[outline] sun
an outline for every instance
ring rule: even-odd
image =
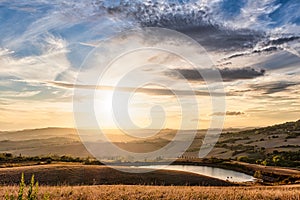
[[[114,123],[113,116],[113,109],[112,105],[113,93],[112,91],[97,91],[95,94],[94,104],[94,108],[95,114],[98,124],[100,128],[106,128],[104,129],[111,128],[116,128]]]

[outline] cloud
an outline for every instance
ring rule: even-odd
[[[289,86],[290,87],[294,86],[299,85],[299,82],[292,82],[284,81],[281,81],[277,82],[273,82],[267,83],[255,84],[250,87],[255,91],[259,90],[263,91],[263,94],[272,94],[289,90]]]
[[[239,57],[245,56],[249,56],[254,54],[269,53],[278,51],[283,50],[289,51],[291,53],[299,57],[299,53],[290,47],[290,42],[296,42],[300,40],[300,37],[296,36],[288,37],[283,36],[276,39],[265,38],[261,38],[254,46],[253,44],[253,48],[249,48],[248,50],[240,52],[236,52],[229,56],[223,58],[222,60],[224,61]]]
[[[222,77],[223,81],[228,82],[234,81],[236,80],[253,79],[262,76],[264,76],[266,70],[262,69],[255,69],[250,67],[246,67],[244,68],[231,68],[233,69],[228,68],[218,69]],[[176,72],[172,71],[170,71],[166,72],[166,75],[171,76],[178,78],[183,78],[176,73],[177,72],[178,72],[186,79],[192,81],[204,81],[204,80],[200,73],[205,70],[208,72],[211,70],[207,69],[198,69],[200,70],[192,69],[179,69],[181,68],[175,69],[177,71]]]
[[[290,72],[292,67],[293,68],[298,69],[298,68],[300,61],[300,57],[297,56],[296,52],[292,53],[291,50],[285,49],[288,51],[282,51],[278,52],[275,54],[268,57],[260,62],[258,62],[254,65],[265,66],[263,67],[269,71],[271,70],[284,69],[289,69]]]
[[[250,30],[246,30],[232,29],[209,25],[211,26],[201,26],[190,28],[180,29],[179,31],[187,35],[195,40],[200,44],[207,50],[212,51],[220,51],[220,50],[228,52],[244,51],[249,49],[253,49],[258,42],[265,39],[265,35],[260,32]]]
[[[228,111],[227,110],[226,115],[235,116],[239,115],[243,115],[246,113],[242,112]]]
[[[220,72],[222,77],[224,81],[231,81],[243,79],[252,79],[257,77],[264,76],[265,72],[265,70],[263,69],[257,70],[253,68],[249,67],[245,67],[247,68],[228,69],[230,68],[221,69]]]
[[[256,1],[246,1],[242,1],[245,3],[238,9],[236,2],[231,8],[239,14],[233,16],[230,20],[224,20],[224,16],[224,10],[220,9],[217,15],[219,20],[225,22],[223,24],[236,29],[238,28],[253,29],[260,30],[266,32],[271,32],[275,35],[282,32],[289,33],[299,33],[299,30],[292,31],[290,28],[294,26],[299,27],[297,22],[299,18],[298,12],[300,4],[296,1],[276,1],[272,0]],[[225,1],[216,1],[217,7],[219,2],[227,2]],[[230,15],[233,13],[231,12],[225,14]]]
[[[68,51],[67,46],[67,42],[63,39],[59,37],[55,37],[52,35],[48,34],[39,45],[40,55],[20,57],[15,56],[12,51],[10,51],[7,49],[0,49],[0,65],[4,66],[0,72],[0,76],[7,77],[15,77],[22,80],[50,81],[56,79],[60,75],[66,71],[70,71],[70,63],[67,56]]]
[[[107,91],[107,90],[112,91],[127,92],[136,93],[140,93],[149,95],[153,95],[164,96],[164,95],[169,96],[222,96],[226,95],[224,93],[203,91],[197,90],[173,90],[158,88],[141,88],[121,87],[106,86],[100,85],[102,86],[90,85],[84,85],[68,83],[60,82],[55,82],[51,81],[53,82],[48,82],[48,85],[56,87],[66,88],[73,89],[75,88],[82,89],[100,90]],[[228,96],[230,94],[226,94]]]
[[[282,37],[275,39],[271,39],[271,40],[267,42],[267,46],[268,44],[273,45],[280,45],[290,42],[296,41],[300,39],[300,37],[298,36],[292,36],[290,37]]]
[[[7,91],[1,91],[0,96],[0,97],[9,98],[22,98],[31,97],[36,95],[40,93],[42,91],[25,91],[21,92]]]
[[[225,60],[224,61],[239,57],[252,55],[254,54],[267,52],[271,52],[281,49],[283,49],[275,46],[266,46],[268,47],[264,47],[255,49],[249,51],[234,53],[234,54],[224,58],[221,60]]]
[[[244,115],[245,113],[244,112],[236,111],[227,111],[226,113],[222,112],[216,112],[211,114],[210,116],[225,116],[223,115],[230,116],[235,116]]]
[[[14,53],[14,51],[10,51],[9,49],[3,48],[4,49],[0,48],[0,57],[3,57],[8,56]]]

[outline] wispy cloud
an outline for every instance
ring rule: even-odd
[[[43,44],[40,45],[41,55],[32,56],[28,56],[20,58],[14,56],[12,52],[6,49],[2,49],[2,55],[0,58],[0,65],[5,67],[0,72],[1,77],[15,77],[22,80],[31,80],[48,81],[55,80],[59,75],[68,70],[70,71],[70,64],[68,60],[67,55],[68,50],[66,41],[61,38],[48,35],[45,39]]]
[[[40,93],[42,91],[25,91],[21,92],[7,91],[3,91],[0,93],[0,97],[9,98],[20,98],[31,97],[36,95]]]
[[[76,88],[81,89],[90,89],[94,90],[113,91],[125,92],[140,93],[150,95],[156,95],[161,96],[159,95],[165,96],[163,95],[174,96],[223,96],[226,94],[219,92],[211,92],[196,90],[173,90],[158,88],[142,88],[122,87],[105,86],[101,85],[84,85],[68,83],[60,82],[48,82],[48,84],[57,87],[67,88],[72,89]]]

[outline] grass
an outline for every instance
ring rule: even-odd
[[[254,199],[267,200],[300,200],[300,185],[284,186],[274,186],[270,187],[264,186],[236,187],[212,187],[190,186],[143,186],[139,185],[135,186],[121,185],[102,185],[100,186],[51,186],[53,187],[45,186],[39,187],[38,199],[42,199],[46,198],[51,199],[67,200],[72,199],[89,200],[104,199],[102,200],[115,199],[175,199],[181,200],[188,199],[206,199],[215,200],[219,199],[234,200],[250,200]],[[4,197],[7,192],[17,194],[18,190],[18,186],[6,186],[4,187],[0,187],[0,199],[4,199]]]
[[[109,185],[87,186],[69,186],[65,185],[59,186],[38,186],[38,182],[35,181],[34,175],[32,175],[29,183],[26,187],[26,180],[23,172],[19,184],[19,186],[4,186],[0,187],[0,198],[7,200],[33,200],[42,199],[46,200],[53,199],[62,199],[60,200],[69,199],[87,200],[100,199],[146,199],[144,200],[153,199],[178,199],[182,200],[187,199],[203,199],[218,200],[223,199],[230,200],[240,199],[248,200],[246,199],[275,200],[296,200],[300,199],[300,185],[270,186],[230,186],[225,187],[215,186],[206,187],[202,186],[156,186],[134,185]],[[46,175],[47,178],[50,175]]]
[[[191,185],[216,186],[232,186],[236,184],[213,178],[196,174],[184,172],[168,170],[160,170],[148,172],[146,169],[139,168],[139,169],[127,167],[117,167],[120,169],[126,169],[134,172],[138,171],[142,173],[127,173],[105,166],[101,166],[73,164],[51,164],[49,165],[41,165],[21,167],[5,168],[0,168],[0,185],[13,185],[18,184],[22,173],[25,173],[25,183],[30,183],[30,177],[34,174],[40,185],[50,185],[54,186],[59,185],[98,185],[102,184],[109,185],[117,184],[132,185]]]

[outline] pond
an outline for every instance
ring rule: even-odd
[[[228,170],[219,168],[204,166],[183,165],[150,165],[146,166],[138,166],[138,168],[162,169],[170,170],[174,170],[188,172],[207,176],[223,180],[225,180],[233,182],[251,182],[255,181],[255,178],[251,176],[244,173],[237,172],[232,170]]]

